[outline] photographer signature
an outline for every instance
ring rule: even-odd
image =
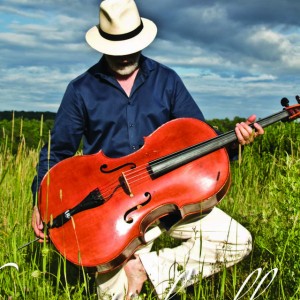
[[[262,274],[262,268],[259,268],[254,271],[246,278],[233,300],[238,300],[245,296],[245,295],[251,291],[251,290],[258,281]],[[278,268],[274,268],[263,276],[257,285],[254,291],[253,291],[249,300],[254,300],[263,293],[264,293],[271,284],[275,278],[278,272]],[[189,285],[185,283],[189,282],[187,281],[192,281],[194,276],[193,271],[189,270],[183,272],[176,282],[175,281],[167,296],[163,300],[168,300],[175,296],[179,292],[182,287]],[[244,292],[243,292],[247,284],[252,277],[257,273],[256,277],[254,281],[250,287]],[[269,282],[261,292],[260,290],[263,284],[267,279],[270,275],[272,276]],[[181,288],[177,289],[177,286],[181,286]]]

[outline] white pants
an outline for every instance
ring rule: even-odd
[[[204,278],[209,276],[219,271],[224,267],[228,267],[233,265],[242,260],[251,251],[252,245],[252,239],[249,231],[221,210],[215,207],[208,215],[201,219],[187,222],[183,220],[171,228],[168,232],[172,237],[184,240],[181,244],[173,249],[165,248],[158,251],[151,251],[151,247],[154,241],[163,231],[157,226],[146,232],[145,237],[149,244],[137,252],[159,299],[164,299],[169,292],[175,292],[175,287],[184,287],[192,284],[196,282],[200,275]],[[125,296],[128,285],[126,274],[123,268],[119,268],[106,274],[99,274],[96,278],[99,299],[104,299],[123,300]]]

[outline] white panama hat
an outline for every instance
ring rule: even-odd
[[[103,0],[100,5],[99,25],[93,27],[86,32],[86,42],[93,48],[101,53],[115,56],[128,55],[139,51],[147,47],[154,39],[157,33],[157,27],[151,20],[140,17],[137,7],[134,0]]]

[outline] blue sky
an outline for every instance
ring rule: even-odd
[[[239,116],[244,117],[254,113],[260,118],[281,110],[280,99],[287,96],[293,104],[295,95],[300,94],[300,1],[296,0],[200,0],[136,0],[141,16],[152,19],[158,25],[158,35],[155,41],[145,50],[144,54],[176,70],[181,77],[207,119]],[[68,82],[82,73],[99,60],[101,54],[90,48],[85,41],[85,32],[98,22],[99,1],[91,0],[0,0],[0,110],[51,111],[56,112]]]

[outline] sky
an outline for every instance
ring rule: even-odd
[[[300,91],[300,0],[294,0],[150,0],[136,0],[141,16],[150,19],[155,22],[158,28],[158,34],[154,42],[142,53],[174,69],[180,76],[207,119],[220,118],[246,117],[254,113],[260,119],[281,110],[280,100],[284,97],[288,98],[291,104],[296,104],[295,97]],[[88,29],[99,23],[99,0],[0,0],[0,110],[49,111],[56,112],[69,81],[81,74],[100,59],[101,54],[91,48],[85,41],[85,34]]]

